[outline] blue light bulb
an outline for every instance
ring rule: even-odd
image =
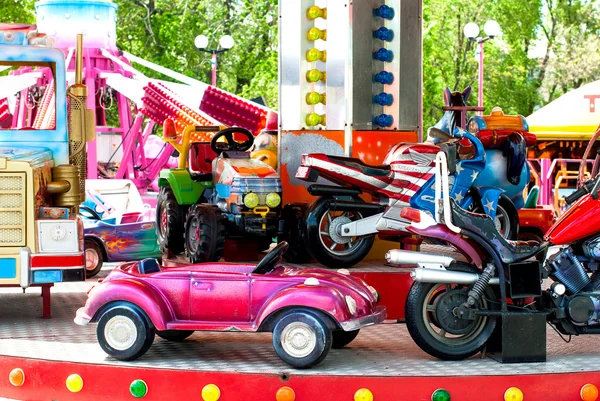
[[[383,62],[391,62],[393,59],[393,52],[384,48],[381,48],[374,53],[373,56],[376,59]]]
[[[374,104],[378,104],[382,106],[390,106],[393,104],[394,100],[393,95],[386,93],[383,92],[373,97],[373,102]]]
[[[395,14],[394,9],[386,5],[383,5],[378,8],[374,9],[374,16],[379,17],[390,20],[394,18]]]
[[[380,40],[389,42],[393,40],[394,36],[394,32],[386,27],[382,27],[373,32],[374,36],[374,37]]]
[[[390,85],[392,84],[394,80],[394,75],[391,73],[386,71],[382,71],[378,73],[377,73],[374,78],[376,82],[377,82],[384,85]]]
[[[373,118],[373,124],[382,127],[391,127],[393,124],[393,117],[390,115],[384,114],[379,115]]]

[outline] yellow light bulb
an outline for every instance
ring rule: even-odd
[[[325,50],[321,51],[315,48],[312,48],[306,52],[306,60],[309,62],[314,62],[320,60],[324,62],[328,61],[327,60],[327,53]]]
[[[504,395],[504,400],[507,401],[523,401],[523,397],[524,397],[523,393],[519,388],[515,387],[511,387],[506,390],[506,391]]]
[[[74,392],[79,392],[82,390],[83,386],[83,381],[80,375],[76,374],[70,374],[66,380],[66,386],[69,391]]]
[[[311,6],[307,11],[306,15],[309,20],[313,20],[320,17],[326,19],[327,17],[327,9],[325,8],[321,8],[317,6]]]
[[[218,401],[220,397],[220,390],[216,385],[212,384],[208,384],[202,389],[202,393],[201,393],[203,401]]]
[[[282,387],[277,391],[276,396],[276,401],[294,401],[295,399],[295,393],[292,388],[285,386],[287,387]]]
[[[595,401],[598,399],[599,393],[598,389],[595,385],[588,383],[583,386],[580,391],[580,396],[582,400],[583,401]]]
[[[355,392],[354,399],[356,401],[373,401],[374,397],[371,391],[365,388],[362,388]]]

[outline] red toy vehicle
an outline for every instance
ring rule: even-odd
[[[97,336],[102,350],[119,360],[132,360],[142,356],[150,347],[156,334],[168,340],[181,341],[197,330],[224,331],[272,332],[275,351],[286,362],[295,368],[308,368],[322,361],[331,348],[341,348],[352,341],[362,327],[382,322],[385,317],[385,308],[377,305],[378,293],[359,278],[352,277],[343,271],[337,273],[318,269],[299,269],[277,265],[287,247],[287,243],[281,242],[257,265],[240,265],[224,263],[208,263],[179,268],[160,267],[154,258],[117,267],[103,282],[91,290],[85,306],[77,311],[75,322],[81,326],[91,322],[98,323]]]

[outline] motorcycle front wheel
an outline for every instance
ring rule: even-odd
[[[410,289],[407,299],[405,309],[406,325],[411,336],[417,345],[424,351],[437,358],[445,360],[459,360],[467,358],[476,354],[485,346],[496,326],[496,318],[485,316],[478,316],[473,320],[461,319],[456,316],[456,312],[459,306],[465,302],[471,286],[451,284],[421,283],[415,282]],[[497,309],[497,299],[491,287],[487,286],[476,308],[481,309]],[[454,263],[448,269],[472,273],[478,271],[477,267],[464,263]]]
[[[351,267],[363,260],[372,248],[375,235],[347,237],[341,235],[341,227],[345,224],[362,219],[363,215],[357,211],[338,211],[330,209],[331,198],[319,198],[310,208],[307,218],[307,242],[311,255],[319,262],[325,266],[338,269]]]

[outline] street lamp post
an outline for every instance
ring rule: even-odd
[[[478,80],[478,107],[483,107],[483,85],[484,63],[484,43],[489,40],[501,34],[501,29],[498,23],[494,20],[490,20],[485,23],[484,27],[485,37],[479,37],[480,30],[478,25],[476,23],[472,22],[466,24],[463,31],[468,40],[477,42],[479,48],[478,61],[479,65]],[[480,111],[478,112],[480,115],[484,112]]]
[[[225,52],[231,49],[234,44],[234,40],[232,36],[226,35],[220,38],[219,42],[219,46],[215,49],[208,49],[209,42],[209,38],[204,35],[198,35],[195,39],[194,43],[196,48],[199,52],[204,52],[212,54],[211,60],[212,82],[212,86],[217,87],[217,54]]]

